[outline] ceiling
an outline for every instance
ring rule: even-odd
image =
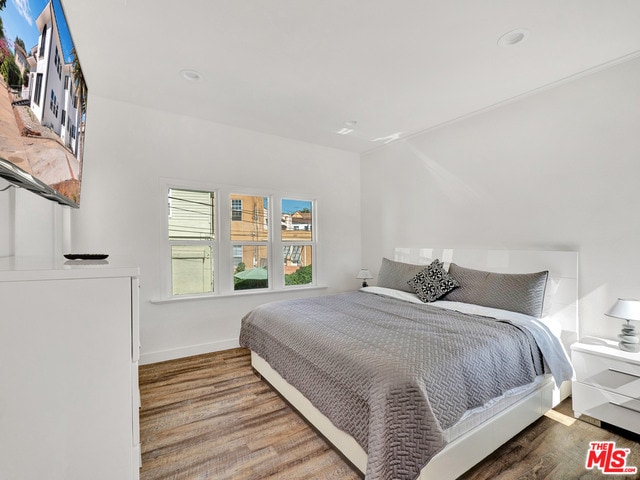
[[[89,89],[89,123],[91,95],[355,152],[364,152],[390,141],[424,131],[550,85],[640,54],[640,2],[633,0],[385,0],[192,0],[181,2],[173,0],[61,0]],[[498,38],[515,28],[529,31],[523,42],[506,47],[498,46]],[[196,70],[202,77],[194,82],[183,77],[182,70]]]

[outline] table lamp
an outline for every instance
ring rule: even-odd
[[[369,279],[374,278],[373,277],[370,272],[367,268],[362,268],[359,272],[356,278],[361,279],[363,280],[362,285],[362,287],[366,287],[368,286],[367,281]]]
[[[622,327],[622,333],[618,335],[620,340],[618,345],[621,350],[631,352],[638,352],[640,348],[640,339],[636,332],[636,327],[630,323],[630,320],[640,320],[640,301],[633,299],[623,299],[619,298],[616,302],[605,315],[626,320]]]

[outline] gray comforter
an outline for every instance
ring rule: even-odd
[[[274,302],[258,307],[243,318],[239,344],[256,352],[304,395],[339,428],[351,434],[368,454],[366,479],[415,479],[426,462],[446,445],[442,432],[457,422],[466,410],[480,405],[512,388],[532,382],[536,376],[544,372],[545,362],[533,336],[528,329],[490,318],[443,310],[429,305],[414,304],[365,292]]]

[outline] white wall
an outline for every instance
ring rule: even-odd
[[[0,193],[0,257],[7,256],[23,256],[56,257],[63,260],[62,254],[68,251],[69,239],[69,207],[63,207],[26,190],[18,188],[11,188]],[[0,189],[4,189],[9,183],[0,178]]]
[[[615,337],[622,322],[602,315],[618,297],[640,297],[640,194],[640,60],[634,60],[553,88],[492,110],[364,155],[361,164],[363,260],[376,273],[383,255],[392,256],[394,247],[474,247],[579,250],[581,334]]]
[[[100,252],[131,257],[141,268],[141,334],[143,361],[148,362],[237,345],[241,317],[255,306],[263,302],[301,295],[316,295],[353,289],[359,285],[355,277],[360,267],[360,222],[359,157],[354,154],[141,108],[91,95],[88,112],[84,168],[80,210],[71,211],[73,251]],[[294,293],[263,294],[229,298],[205,299],[157,305],[149,300],[161,298],[161,239],[163,235],[163,196],[160,185],[163,178],[245,187],[262,187],[287,192],[306,193],[318,200],[317,222],[319,259],[317,269],[319,280],[327,289]]]
[[[14,241],[15,223],[15,195],[12,188],[11,189],[0,192],[0,257],[11,256],[15,253]],[[9,183],[0,178],[0,190],[7,187]]]

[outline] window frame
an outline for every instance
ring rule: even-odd
[[[43,30],[41,36],[41,40],[39,48],[39,58],[44,58],[45,54],[46,45],[47,33],[47,24],[43,25]]]
[[[161,271],[162,291],[161,298],[156,303],[184,300],[275,293],[314,288],[323,288],[318,281],[318,271],[319,245],[317,237],[317,220],[318,216],[317,201],[312,195],[278,191],[271,189],[251,188],[161,179],[162,215],[162,248]],[[172,287],[171,256],[171,246],[177,244],[169,239],[168,231],[169,219],[169,209],[168,194],[170,189],[189,190],[214,193],[214,238],[211,242],[213,253],[212,265],[213,271],[213,292],[174,295]],[[242,290],[234,290],[233,278],[234,260],[234,245],[248,245],[254,242],[240,242],[231,240],[232,208],[231,195],[242,195],[266,197],[268,201],[267,215],[268,237],[266,244],[268,254],[268,287]],[[303,242],[312,246],[312,280],[310,284],[296,285],[285,285],[285,265],[282,260],[284,244],[280,231],[273,231],[273,225],[280,226],[280,221],[273,221],[282,217],[282,199],[297,199],[311,202],[314,226],[311,240]]]
[[[36,73],[36,78],[34,92],[34,103],[39,106],[40,106],[41,95],[43,78],[43,74],[41,73]]]
[[[312,238],[308,239],[295,239],[287,240],[283,239],[282,230],[277,234],[280,240],[280,246],[279,250],[280,258],[280,262],[283,267],[283,281],[286,289],[303,287],[306,285],[312,285],[316,283],[316,272],[314,268],[316,257],[316,248],[317,244],[316,237],[316,229],[317,217],[316,202],[308,199],[303,196],[282,196],[279,200],[279,207],[282,209],[283,200],[302,202],[310,202],[311,206],[311,220],[312,228],[310,229],[307,227],[301,230],[299,226],[293,225],[292,231],[299,232],[310,232]],[[286,285],[286,277],[284,276],[285,264],[284,260],[285,248],[293,252],[297,250],[298,254],[298,262],[301,257],[304,250],[305,252],[307,247],[311,247],[312,280],[311,284],[295,285]],[[280,218],[284,215],[281,210]],[[298,251],[296,247],[300,247]]]
[[[182,187],[172,187],[166,189],[165,201],[167,206],[166,213],[166,225],[165,236],[168,243],[168,257],[169,263],[168,267],[169,271],[169,292],[172,297],[179,297],[193,295],[212,294],[216,287],[215,276],[215,267],[214,263],[216,254],[216,248],[215,241],[217,229],[217,192],[205,189]],[[212,238],[175,238],[173,239],[169,237],[169,219],[171,218],[172,202],[168,192],[175,190],[198,192],[210,194],[213,193],[213,205],[212,212],[213,216],[212,229]],[[203,247],[211,249],[212,275],[212,291],[191,293],[177,294],[173,294],[173,256],[172,251],[173,247]]]
[[[228,249],[231,251],[232,263],[229,271],[233,271],[234,253],[235,247],[238,246],[242,249],[244,259],[244,252],[245,248],[257,247],[259,249],[266,246],[266,255],[267,259],[266,266],[268,275],[267,280],[267,287],[236,290],[233,275],[231,275],[231,288],[234,293],[254,291],[268,291],[272,285],[273,278],[277,272],[273,272],[273,251],[271,243],[273,238],[273,233],[269,227],[267,231],[266,239],[261,239],[255,238],[251,240],[246,239],[232,238],[233,234],[233,226],[240,225],[241,233],[246,225],[247,216],[251,216],[253,221],[256,222],[256,226],[260,227],[257,221],[260,217],[256,211],[248,212],[252,205],[247,205],[244,199],[231,198],[232,196],[239,197],[243,197],[248,199],[255,198],[267,201],[267,208],[266,219],[272,215],[272,196],[264,193],[256,192],[239,191],[232,189],[226,192],[230,206],[229,213],[229,224],[230,228],[229,235],[220,241],[229,241],[229,245]],[[234,206],[240,202],[240,218],[236,218],[238,210]],[[246,269],[254,268],[254,265],[245,265]],[[224,217],[220,221],[225,222]],[[222,272],[220,276],[225,276]],[[222,245],[223,250],[226,247]]]

